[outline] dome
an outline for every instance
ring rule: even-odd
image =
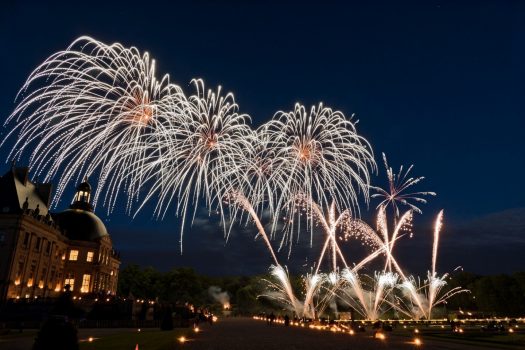
[[[73,240],[94,241],[108,235],[107,230],[101,219],[92,212],[79,209],[69,209],[54,215],[54,218],[69,239]]]

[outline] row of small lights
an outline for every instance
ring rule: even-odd
[[[183,344],[190,340],[185,336],[181,336],[177,338],[177,341],[182,344]],[[89,337],[86,339],[80,341],[83,342],[87,342],[91,343],[95,340],[100,338]],[[199,333],[200,332],[200,328],[198,326],[194,326],[193,328],[193,332],[195,333]],[[214,323],[218,321],[218,317],[217,316],[213,316],[213,318],[212,318]],[[137,328],[137,333],[139,333],[141,332],[141,328]]]
[[[184,336],[180,336],[180,337],[176,339],[182,344],[188,341],[189,339]],[[200,332],[200,328],[198,326],[194,326],[193,330],[195,334]],[[213,317],[212,315],[212,319],[214,323],[218,321],[218,317],[214,315]]]
[[[140,304],[146,303],[152,305],[156,303],[154,301],[140,300],[135,300],[136,303],[142,303]],[[80,296],[73,296],[73,300],[82,300],[82,297]],[[112,299],[109,298],[106,298],[106,302],[108,302]],[[25,299],[29,299],[30,298],[28,294],[27,296],[26,294]],[[99,301],[99,298],[95,298],[94,301],[97,302]],[[34,296],[33,298],[38,300],[38,296]],[[20,299],[20,295],[16,297],[17,300]],[[125,301],[126,301],[126,299],[122,299]]]
[[[355,331],[346,327],[338,326],[332,326],[312,325],[308,325],[308,328],[318,330],[330,331],[334,333],[347,333],[354,337]],[[381,332],[377,332],[373,337],[382,340],[386,340],[386,335]],[[416,337],[413,342],[414,345],[419,346],[423,344],[420,338]],[[304,323],[294,322],[290,322],[290,325],[293,326],[306,327]],[[266,319],[255,315],[252,319],[265,321]],[[274,320],[275,323],[283,324],[286,323],[282,320]],[[420,333],[418,331],[414,333]]]

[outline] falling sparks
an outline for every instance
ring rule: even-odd
[[[117,43],[109,45],[85,36],[77,39],[69,47],[50,56],[30,74],[17,96],[17,105],[5,124],[13,127],[0,145],[8,139],[15,143],[8,158],[17,159],[28,156],[29,164],[44,181],[58,179],[58,187],[52,203],[57,203],[68,185],[85,177],[98,177],[93,205],[101,202],[111,213],[119,198],[125,197],[127,212],[135,215],[149,203],[153,203],[155,216],[162,219],[171,211],[182,218],[181,237],[187,220],[192,224],[198,208],[202,206],[219,215],[227,238],[233,224],[245,219],[255,225],[273,259],[266,296],[279,301],[298,315],[316,318],[339,300],[356,309],[363,317],[376,320],[390,308],[415,318],[432,318],[433,307],[466,290],[456,288],[443,292],[448,274],[438,275],[436,268],[443,210],[435,221],[431,268],[423,282],[411,276],[407,277],[394,255],[395,244],[405,235],[411,235],[413,212],[422,213],[417,204],[426,202],[425,196],[435,196],[435,192],[408,192],[425,177],[411,177],[412,166],[394,173],[383,154],[388,180],[388,190],[370,185],[370,173],[376,169],[372,148],[366,139],[357,134],[356,123],[341,112],[319,104],[310,108],[296,103],[292,111],[278,111],[272,119],[255,130],[250,127],[251,118],[240,110],[232,93],[225,93],[221,87],[209,90],[201,79],[192,80],[193,93],[188,94],[171,82],[168,75],[157,76],[155,60],[146,52]],[[279,249],[286,245],[291,249],[295,235],[304,230],[304,221],[312,244],[314,227],[319,225],[326,236],[316,268],[303,277],[304,291],[300,300],[292,287],[286,267],[280,265],[270,241],[279,232],[281,236]],[[371,249],[371,253],[356,264],[348,263],[337,241],[337,234],[344,241],[356,240]],[[359,199],[369,202],[369,197],[380,199],[375,230],[359,218]],[[385,256],[384,269],[372,276],[357,273],[378,256]],[[320,265],[329,251],[331,272],[321,274]],[[387,207],[393,208],[394,225],[388,228]],[[261,216],[269,212],[270,226],[262,225]],[[410,209],[401,215],[399,205],[407,205]],[[377,191],[370,196],[369,189]]]
[[[294,204],[296,195],[303,194],[323,207],[333,201],[338,209],[346,207],[358,210],[358,193],[367,201],[371,172],[375,167],[372,149],[368,142],[356,132],[355,124],[342,113],[320,104],[308,110],[298,103],[291,112],[278,111],[271,121],[254,130],[250,127],[250,116],[241,113],[232,93],[224,93],[222,88],[207,89],[201,79],[192,80],[194,92],[187,95],[179,86],[170,83],[168,74],[157,78],[155,60],[135,47],[126,47],[119,43],[106,44],[89,37],[80,37],[64,50],[53,54],[33,71],[21,89],[17,99],[18,105],[5,123],[13,126],[7,138],[16,140],[9,158],[19,159],[28,154],[30,166],[47,181],[58,178],[58,187],[54,201],[55,205],[68,185],[84,177],[98,178],[94,199],[94,206],[101,200],[111,213],[119,197],[125,197],[127,212],[136,214],[152,201],[155,215],[162,220],[171,208],[182,218],[182,233],[187,219],[192,223],[198,207],[202,205],[219,214],[227,236],[238,215],[248,211],[247,216],[256,221],[264,211],[270,211],[272,224],[269,235],[259,227],[258,232],[271,250],[269,239],[280,227],[279,222],[284,215],[292,221],[298,211]],[[285,233],[280,245],[292,243],[292,235]]]
[[[274,207],[277,218],[281,212],[290,219],[300,214],[295,205],[296,196],[300,195],[307,199],[307,206],[315,202],[324,209],[334,202],[337,209],[350,208],[358,210],[358,194],[362,193],[367,202],[370,179],[370,169],[376,169],[371,146],[365,139],[357,134],[355,124],[339,111],[335,111],[321,104],[312,107],[309,112],[303,105],[296,104],[293,111],[286,112],[282,111],[276,113],[272,121],[263,126],[261,130],[275,158],[273,164],[274,178],[279,180],[273,188],[280,195]],[[292,242],[292,234],[287,241]]]
[[[78,181],[84,177],[100,174],[94,201],[95,205],[101,193],[105,193],[105,202],[111,212],[119,193],[136,193],[142,184],[140,180],[131,182],[130,177],[135,176],[151,153],[147,146],[156,140],[158,126],[168,120],[179,119],[184,97],[180,88],[169,82],[168,74],[157,79],[155,62],[148,53],[142,53],[135,47],[127,48],[118,43],[107,45],[89,37],[80,37],[65,50],[53,54],[34,70],[24,84],[18,96],[18,105],[6,121],[6,125],[15,124],[6,139],[17,138],[9,157],[17,159],[28,152],[30,165],[46,182],[58,176],[59,180],[54,202],[58,201],[67,184]],[[133,200],[130,196],[128,204]]]

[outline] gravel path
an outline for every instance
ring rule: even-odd
[[[388,333],[386,340],[374,339],[371,331],[354,335],[315,330],[298,327],[287,327],[280,325],[267,326],[265,322],[244,318],[221,319],[213,326],[203,326],[201,331],[180,347],[189,350],[286,350],[307,350],[311,349],[336,350],[349,350],[354,349],[358,350],[377,349],[414,349],[418,348],[427,349],[480,349],[480,347],[425,339],[423,345],[419,347],[412,343],[413,339],[405,336]]]
[[[176,349],[193,350],[330,350],[406,349],[480,350],[498,349],[494,344],[466,343],[462,344],[455,341],[447,341],[422,337],[423,345],[417,347],[413,342],[413,338],[408,332],[398,331],[386,334],[386,340],[374,339],[371,331],[354,335],[330,332],[298,327],[286,327],[280,324],[268,326],[262,321],[258,321],[248,318],[223,318],[212,326],[205,324],[200,326],[200,333],[191,333],[188,337],[188,341],[182,344],[177,344]],[[23,335],[14,335],[10,337],[0,337],[0,350],[30,350],[37,331],[25,331]],[[118,333],[135,332],[135,329],[79,329],[79,340],[89,336],[102,337]],[[499,349],[517,349],[517,347],[504,347]]]
[[[387,335],[387,339],[383,340],[372,338],[372,332],[357,334],[353,336],[346,334],[315,330],[298,327],[286,327],[279,324],[268,326],[265,322],[244,318],[224,318],[212,326],[206,326],[183,346],[187,350],[235,350],[239,349],[262,350],[298,350],[321,349],[325,350],[354,349],[362,350],[373,349],[416,349],[415,345],[410,343],[412,339]]]

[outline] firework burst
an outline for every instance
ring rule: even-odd
[[[100,193],[105,193],[104,197],[110,211],[122,189],[134,194],[141,185],[141,181],[134,181],[135,189],[131,185],[130,180],[148,159],[150,149],[144,146],[156,141],[158,124],[166,120],[178,119],[183,95],[179,87],[170,83],[168,74],[159,79],[155,76],[155,62],[147,53],[142,53],[135,47],[127,48],[118,43],[107,45],[89,37],[80,37],[65,50],[53,54],[32,72],[18,95],[18,105],[5,123],[16,123],[7,138],[17,138],[9,158],[19,159],[25,152],[30,154],[29,163],[38,176],[43,174],[46,181],[58,176],[59,181],[54,203],[59,199],[68,183],[78,180],[85,176],[98,175],[99,179],[94,199],[95,206]],[[105,192],[101,191],[103,187],[107,187]]]
[[[411,187],[417,184],[425,178],[423,177],[412,177],[409,175],[414,166],[412,165],[403,173],[404,169],[402,164],[400,167],[398,173],[394,173],[393,168],[388,165],[386,155],[383,153],[382,155],[388,178],[388,189],[372,186],[371,188],[378,192],[371,195],[371,198],[378,198],[382,201],[378,204],[377,208],[384,206],[391,206],[394,211],[395,219],[399,218],[400,213],[398,204],[407,205],[414,211],[418,213],[422,213],[419,207],[411,202],[421,203],[423,204],[427,203],[426,199],[422,198],[422,196],[435,196],[436,192],[408,192],[407,190]]]
[[[275,189],[280,196],[274,207],[277,219],[282,211],[289,222],[293,222],[292,218],[299,212],[294,204],[298,195],[317,203],[326,209],[333,201],[339,211],[345,208],[358,209],[358,194],[362,193],[367,202],[370,177],[369,168],[375,169],[372,150],[367,141],[356,133],[355,124],[346,118],[342,112],[333,110],[320,104],[311,108],[309,112],[301,104],[296,104],[294,110],[289,112],[278,111],[271,122],[262,127],[261,132],[267,137],[268,145],[275,155],[273,176]],[[288,237],[288,243],[293,242],[291,233]]]

